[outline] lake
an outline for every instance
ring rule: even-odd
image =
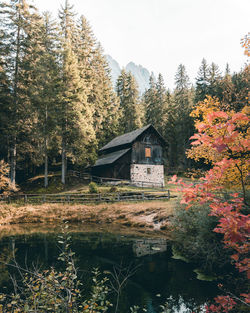
[[[108,276],[115,271],[121,275],[131,275],[122,291],[118,313],[128,313],[130,306],[135,305],[146,308],[151,313],[160,312],[160,305],[167,301],[171,313],[198,312],[208,300],[216,296],[218,292],[215,282],[197,280],[193,265],[180,260],[173,259],[171,247],[166,239],[162,238],[124,234],[114,234],[100,231],[88,232],[75,231],[71,235],[71,247],[76,255],[76,264],[85,289],[89,290],[91,283],[91,272],[93,268],[97,267]],[[35,264],[46,268],[53,266],[59,269],[61,265],[57,259],[59,252],[58,236],[54,233],[36,233],[28,235],[20,235],[2,238],[0,242],[0,253],[16,249],[16,258],[19,264],[31,267]],[[7,269],[0,265],[0,292],[9,292],[13,289],[9,279]],[[110,291],[110,299],[115,303],[115,293]]]

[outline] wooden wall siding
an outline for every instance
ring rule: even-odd
[[[157,137],[154,132],[153,134],[150,130],[147,130],[141,137],[139,141],[140,141],[146,144],[155,145],[161,145],[161,144],[158,137]]]
[[[134,164],[151,164],[162,165],[163,163],[162,150],[162,146],[157,136],[149,131],[147,131],[139,140],[134,143],[132,148],[131,163]],[[151,157],[146,157],[145,152],[146,147],[151,149]]]
[[[143,142],[135,142],[132,148],[132,152],[131,161],[132,164],[149,164],[162,165],[163,163],[162,152],[162,148],[160,145],[152,144],[147,144]],[[145,152],[146,147],[151,149],[151,157],[146,157]]]
[[[131,151],[129,151],[129,152],[112,164],[102,166],[98,167],[94,167],[92,170],[92,174],[95,176],[102,177],[114,178],[118,178],[130,180],[130,171],[131,155]]]

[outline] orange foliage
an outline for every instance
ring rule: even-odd
[[[207,163],[213,165],[225,159],[230,159],[237,160],[237,162],[232,162],[223,173],[223,175],[216,175],[217,179],[216,184],[222,184],[229,187],[241,185],[242,181],[242,176],[245,180],[249,171],[249,144],[250,140],[249,117],[250,110],[248,106],[245,106],[241,112],[236,113],[233,111],[220,111],[221,106],[219,102],[216,98],[208,97],[203,102],[199,103],[197,107],[192,111],[191,116],[195,118],[195,126],[198,131],[198,133],[191,137],[192,141],[192,148],[187,151],[187,156],[197,161],[202,159]]]
[[[246,54],[249,58],[250,54],[250,31],[241,41],[242,46],[244,49],[245,50],[244,52],[245,56]]]
[[[207,203],[211,210],[209,215],[219,217],[219,222],[214,231],[223,234],[223,241],[226,247],[234,251],[231,257],[233,262],[240,272],[246,272],[248,278],[250,278],[250,258],[248,257],[250,245],[249,241],[250,223],[249,215],[243,213],[247,206],[245,187],[245,181],[249,164],[249,156],[250,140],[248,124],[250,119],[247,115],[247,108],[242,111],[237,113],[210,110],[208,114],[205,110],[202,122],[197,121],[196,127],[199,132],[190,138],[194,140],[193,147],[189,152],[195,154],[197,150],[203,158],[209,159],[210,155],[205,156],[204,151],[212,151],[213,160],[211,157],[212,167],[200,183],[196,184],[186,184],[181,180],[177,181],[176,175],[172,178],[171,183],[182,185],[183,198],[181,203],[186,204],[186,210],[198,202],[201,204]],[[231,197],[226,201],[217,191],[222,188],[220,182],[226,179],[230,182],[234,183],[235,178],[231,173],[235,169],[236,176],[241,182],[243,194],[243,198],[237,193],[231,194]],[[231,311],[236,303],[230,296],[220,296],[215,299],[217,305],[206,306],[206,313],[211,312],[227,312]],[[247,304],[249,300],[249,294],[243,292],[237,299],[243,303]],[[211,107],[215,107],[214,99],[208,98],[204,104],[203,109],[211,101]]]

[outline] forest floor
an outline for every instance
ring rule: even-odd
[[[32,194],[70,194],[85,193],[89,193],[89,186],[88,182],[79,180],[78,178],[74,177],[69,178],[66,185],[63,185],[60,181],[60,176],[54,175],[49,177],[49,186],[45,189],[43,185],[44,183],[44,175],[39,175],[41,176],[36,176],[29,179],[24,183],[19,186],[20,188],[19,193]],[[165,191],[160,188],[155,189],[153,188],[142,188],[128,185],[124,184],[116,185],[107,184],[105,185],[98,185],[98,192],[103,193],[109,193],[111,189],[115,188],[117,192],[133,192],[145,190],[146,191],[158,190],[159,191]],[[166,178],[166,190],[169,186],[167,184],[168,178]]]

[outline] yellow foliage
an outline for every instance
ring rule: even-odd
[[[196,161],[203,160],[205,163],[213,165],[218,162],[225,158],[230,158],[230,152],[223,151],[222,154],[212,147],[203,143],[197,145],[193,145],[186,153],[188,158],[190,158]],[[243,177],[247,177],[247,173],[249,172],[249,160],[245,156],[235,154],[235,156],[239,162],[238,168],[234,165],[225,171],[222,177],[215,183],[222,184],[227,187],[239,186],[241,182],[241,170]],[[222,111],[222,107],[218,99],[208,96],[203,102],[199,102],[190,115],[194,118],[195,122],[195,127],[198,129],[201,124],[209,125],[209,114],[215,112]],[[250,138],[250,129],[248,126],[248,121],[240,120],[235,122],[239,131],[239,135],[235,141],[231,143],[228,143],[229,148],[233,148],[233,146],[238,144],[243,138],[248,139]],[[211,128],[206,128],[205,132],[209,136],[213,137],[214,135],[219,136],[225,136],[225,127],[220,127],[220,123],[225,122],[225,119],[218,117],[213,121],[213,125],[218,125],[217,129]],[[247,103],[241,112],[249,116],[250,114],[250,109]],[[232,117],[236,112],[232,110],[230,111],[226,111],[228,118]]]
[[[201,121],[207,122],[206,115],[215,111],[220,111],[221,109],[221,105],[219,101],[215,98],[210,97],[212,96],[207,96],[207,98],[203,101],[198,102],[196,106],[192,112],[191,111],[190,116],[194,118],[194,119],[197,124],[200,120]]]
[[[244,49],[244,54],[248,56],[249,58],[250,54],[250,31],[241,41],[242,46]]]

